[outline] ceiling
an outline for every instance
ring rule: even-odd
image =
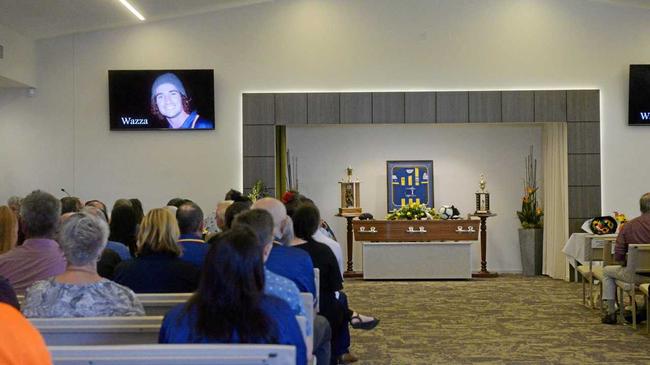
[[[0,24],[32,39],[40,39],[81,32],[133,25],[141,22],[116,0],[0,0]],[[221,10],[228,8],[244,6],[272,0],[128,0],[131,4],[143,14],[147,22]]]
[[[0,23],[21,34],[33,39],[49,38],[62,35],[139,24],[138,20],[116,0],[0,0]],[[274,0],[128,0],[147,18],[147,22],[215,11]],[[650,9],[650,0],[591,0],[604,3]]]

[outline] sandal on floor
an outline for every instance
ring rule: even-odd
[[[379,321],[379,319],[375,318],[369,321],[364,322],[361,318],[359,314],[355,315],[350,318],[350,324],[352,328],[357,329],[370,330],[374,328],[378,325]]]

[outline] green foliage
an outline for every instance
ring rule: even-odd
[[[266,188],[262,180],[257,180],[255,184],[251,187],[251,191],[248,195],[252,202],[255,202],[257,200],[267,196],[266,189]]]
[[[399,209],[391,211],[386,217],[387,220],[411,220],[434,219],[440,219],[439,215],[436,213],[435,208],[429,209],[426,205],[418,203],[411,203],[403,206]]]
[[[529,155],[526,157],[525,164],[526,176],[524,180],[524,194],[522,198],[522,204],[521,211],[516,212],[521,224],[522,228],[539,228],[543,227],[543,223],[542,219],[543,215],[543,209],[538,205],[537,196],[538,188],[536,184],[536,173],[537,161],[533,157],[533,147],[531,146]]]

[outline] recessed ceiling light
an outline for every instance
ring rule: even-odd
[[[145,21],[146,20],[144,16],[132,5],[126,0],[119,0],[122,5],[124,6],[132,13],[141,21]]]

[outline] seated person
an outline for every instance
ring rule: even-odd
[[[256,236],[248,227],[237,227],[214,237],[210,242],[211,246],[203,268],[199,288],[187,303],[180,304],[170,310],[165,317],[160,330],[159,343],[233,343],[282,344],[296,346],[296,364],[306,364],[307,357],[305,345],[300,328],[291,309],[283,300],[264,294],[264,282],[263,257],[258,245]]]
[[[15,247],[17,243],[19,226],[18,219],[17,215],[7,206],[0,206],[0,254],[6,253]]]
[[[266,268],[275,273],[291,280],[296,284],[301,292],[310,292],[316,300],[315,282],[312,259],[305,251],[291,247],[285,246],[280,242],[281,238],[286,235],[287,231],[293,232],[292,222],[287,216],[286,209],[280,201],[274,198],[267,197],[257,200],[253,205],[253,209],[261,209],[270,213],[274,224],[273,232],[274,240],[273,247],[265,264]]]
[[[96,269],[97,261],[103,250],[107,241],[108,233],[108,225],[102,220],[86,213],[74,213],[66,219],[61,230],[59,240],[67,261],[67,266],[65,272],[49,279],[36,282],[27,290],[23,307],[23,313],[28,317],[87,317],[144,315],[144,309],[134,293],[129,289],[99,276]]]
[[[26,239],[22,245],[16,247],[0,256],[0,276],[4,276],[10,283],[17,294],[23,294],[25,289],[36,281],[48,278],[63,273],[66,267],[66,261],[58,243],[53,239],[60,223],[61,207],[60,201],[50,194],[37,189],[23,199],[21,206],[21,223]]]
[[[650,243],[650,193],[645,193],[640,199],[640,210],[642,214],[628,222],[621,228],[616,241],[614,260],[620,262],[625,262],[629,244],[639,244]],[[626,266],[616,265],[610,265],[603,269],[604,276],[602,289],[603,309],[604,313],[602,319],[602,323],[609,324],[617,324],[615,306],[616,286],[615,281],[620,280],[637,283],[637,284],[650,282],[650,277],[637,274],[635,271],[628,270]],[[641,311],[638,313],[645,313],[645,311]]]
[[[187,202],[178,207],[176,214],[176,218],[178,222],[180,232],[180,236],[177,243],[182,247],[183,254],[179,258],[194,265],[200,269],[202,266],[208,251],[209,247],[202,238],[203,226],[203,213],[200,207],[196,204],[192,202]]]
[[[109,222],[110,230],[108,248],[113,250],[119,254],[122,260],[130,260],[137,250],[136,245],[137,228],[139,223],[137,219],[136,211],[132,207],[128,201],[121,199],[122,203],[118,204],[118,201],[114,204]],[[126,250],[120,247],[122,246],[126,247]]]
[[[236,201],[229,206],[228,207],[225,212],[225,220],[224,227],[223,231],[230,229],[235,217],[239,214],[246,211],[251,209],[252,203],[250,200],[244,200],[242,201]]]
[[[10,305],[19,310],[20,310],[20,305],[17,297],[12,287],[6,279],[0,276],[0,303],[4,303]]]
[[[0,303],[0,323],[2,323],[2,339],[0,342],[0,362],[4,365],[43,365],[52,364],[51,358],[50,354],[42,337],[36,328],[16,309],[4,303]]]
[[[259,209],[253,209],[238,215],[233,223],[233,227],[244,225],[249,227],[255,232],[258,237],[260,249],[266,262],[273,249],[273,219],[269,213],[265,210]],[[298,288],[292,281],[265,268],[265,293],[284,300],[292,309],[297,316],[306,316],[305,309]],[[313,333],[309,321],[306,331],[309,336],[313,334],[314,344],[314,349],[309,348],[309,343],[307,350],[311,355],[312,351],[318,358],[317,363],[329,364],[330,360],[330,350],[331,330],[329,324],[325,318],[321,316],[315,316]]]
[[[148,212],[141,224],[136,245],[137,247],[136,258],[131,260],[121,262],[115,269],[114,276],[115,281],[132,289],[137,293],[183,293],[192,292],[198,287],[199,269],[193,265],[180,259],[182,248],[176,243],[179,236],[178,224],[175,217],[167,208],[156,208]]]

